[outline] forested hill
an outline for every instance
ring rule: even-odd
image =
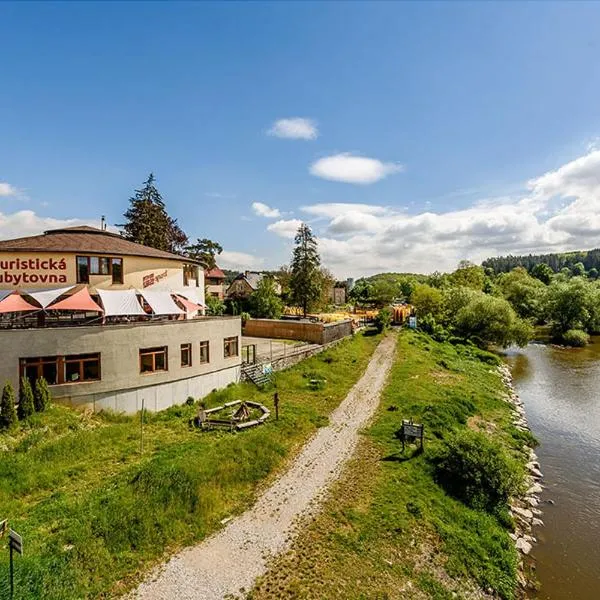
[[[555,273],[566,267],[571,270],[578,263],[582,263],[586,271],[593,269],[600,271],[600,248],[587,251],[579,251],[564,253],[556,253],[540,255],[531,255],[515,256],[511,255],[491,258],[484,260],[481,266],[493,269],[495,273],[509,272],[517,266],[521,266],[530,271],[538,264],[547,264]]]

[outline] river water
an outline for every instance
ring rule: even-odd
[[[570,350],[535,344],[530,345],[524,350],[508,353],[506,358],[512,369],[516,388],[525,406],[530,428],[541,444],[536,450],[540,461],[546,488],[541,496],[544,526],[533,530],[538,543],[532,552],[536,562],[541,589],[534,597],[546,600],[600,600],[600,338],[596,338],[592,344],[584,349]]]

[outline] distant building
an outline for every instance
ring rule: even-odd
[[[338,306],[343,305],[347,303],[347,282],[341,281],[336,281],[329,291],[329,298],[331,303]]]
[[[213,269],[205,270],[205,283],[207,295],[213,297],[223,300],[225,296],[225,275],[219,267],[214,267]]]
[[[246,271],[238,275],[228,287],[225,294],[227,298],[238,299],[246,299],[250,297],[253,292],[257,290],[260,281],[269,274],[258,272]],[[281,286],[275,279],[275,290],[277,294],[281,294]]]

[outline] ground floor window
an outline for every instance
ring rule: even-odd
[[[75,383],[100,380],[101,376],[100,366],[101,362],[100,353],[91,353],[89,354],[44,357],[29,357],[20,359],[20,375],[28,378],[31,382],[35,382],[39,377],[44,377],[49,385],[54,385],[68,383]]]
[[[224,358],[238,356],[238,337],[237,336],[231,337],[224,338]]]
[[[200,363],[209,363],[209,341],[201,341],[200,344]]]
[[[140,361],[140,373],[150,373],[160,371],[168,371],[168,350],[166,346],[162,347],[158,347],[145,349],[140,349],[139,353]]]
[[[185,344],[181,344],[181,367],[188,367],[192,365],[192,343],[187,343]]]
[[[68,383],[100,380],[100,353],[77,355],[69,355],[65,357],[65,382]]]

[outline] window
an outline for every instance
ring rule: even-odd
[[[87,257],[77,256],[77,283],[89,283],[89,262]]]
[[[187,343],[185,344],[181,344],[181,367],[188,367],[192,365],[192,343]]]
[[[139,351],[140,361],[140,373],[150,373],[160,371],[168,371],[168,363],[167,359],[168,351],[166,346],[162,347],[159,347],[146,349],[142,349]]]
[[[119,257],[91,256],[77,256],[77,283],[89,283],[89,275],[112,275],[112,284],[123,284],[123,259]]]
[[[39,378],[43,376],[50,385],[96,381],[101,379],[100,362],[100,353],[93,353],[89,354],[45,357],[20,358],[20,375],[25,376],[33,383]]]
[[[111,262],[112,284],[123,284],[123,258],[111,258]]]
[[[39,378],[43,376],[47,381],[50,386],[59,383],[59,356],[52,357],[42,357],[20,358],[20,375],[25,376],[33,383]]]
[[[65,383],[82,382],[100,380],[100,353],[76,355],[67,355],[64,360],[65,370]]]
[[[183,267],[183,282],[184,286],[190,286],[190,280],[194,280],[197,288],[199,284],[197,274],[197,267],[194,265],[185,264]]]
[[[224,358],[238,356],[238,336],[234,337],[229,337],[224,339]]]
[[[209,341],[201,341],[200,344],[200,363],[209,363]]]

